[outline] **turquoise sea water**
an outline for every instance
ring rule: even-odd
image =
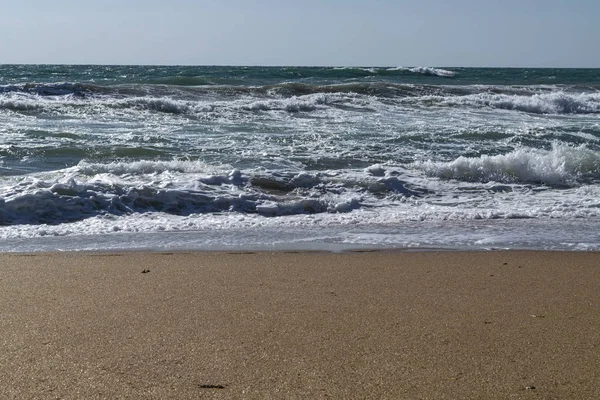
[[[600,69],[524,69],[397,67],[336,68],[276,67],[96,66],[1,65],[0,74],[0,251],[160,248],[322,248],[375,247],[483,249],[490,248],[517,248],[598,250],[600,244]]]

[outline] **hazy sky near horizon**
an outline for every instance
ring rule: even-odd
[[[138,0],[52,0],[0,0],[1,22],[0,63],[103,64],[281,65],[394,66],[479,66],[600,67],[600,23],[600,0],[432,0],[425,2],[397,0],[307,0],[301,1],[279,0]]]

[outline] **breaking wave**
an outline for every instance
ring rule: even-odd
[[[533,94],[529,95],[482,93],[473,94],[462,96],[425,96],[416,100],[427,104],[438,105],[468,107],[490,107],[498,109],[511,110],[539,114],[591,114],[600,113],[600,93],[568,93],[564,91],[555,91],[557,92]]]
[[[19,112],[48,112],[58,114],[72,114],[75,109],[80,117],[84,113],[96,114],[106,112],[107,109],[119,109],[142,110],[169,114],[196,115],[219,110],[225,111],[250,112],[269,111],[308,112],[314,111],[325,106],[333,106],[347,103],[360,107],[368,105],[364,101],[356,103],[355,98],[352,94],[336,93],[315,93],[306,95],[277,98],[244,97],[231,101],[190,100],[164,97],[134,97],[124,98],[102,97],[84,100],[72,97],[46,98],[20,94],[16,94],[0,97],[0,110],[4,109]]]
[[[446,77],[448,78],[453,77],[457,74],[455,72],[443,69],[438,68],[426,67],[397,67],[395,68],[389,68],[388,71],[406,71],[414,73],[419,74],[430,76]]]
[[[589,149],[584,145],[573,147],[562,144],[555,144],[551,150],[531,149],[518,149],[507,154],[490,156],[486,155],[475,158],[462,156],[450,162],[442,162],[428,161],[414,164],[416,167],[424,171],[430,176],[446,179],[452,179],[471,182],[488,182],[492,181],[510,183],[523,183],[555,185],[575,185],[582,182],[600,180],[600,153]]]
[[[355,74],[358,76],[372,75],[377,76],[381,75],[384,76],[408,74],[414,74],[430,76],[444,77],[447,78],[453,77],[457,74],[452,71],[439,68],[417,66],[419,67],[391,67],[385,68],[371,67],[367,68],[355,67],[339,67],[334,69],[339,74]]]
[[[259,214],[267,217],[300,214],[347,212],[360,207],[360,199],[356,197],[337,196],[333,194],[316,198],[297,196],[279,196],[255,190],[246,191],[238,190],[210,190],[205,188],[207,182],[213,185],[224,184],[232,184],[236,175],[227,177],[207,177],[198,189],[159,187],[149,184],[132,186],[99,181],[80,182],[74,179],[59,183],[38,182],[39,188],[33,192],[16,194],[0,201],[0,225],[27,224],[56,224],[76,221],[99,215],[123,215],[136,213],[159,212],[177,215],[183,215],[224,212],[235,212],[247,214]]]
[[[297,82],[285,82],[273,85],[237,87],[233,86],[190,87],[181,88],[156,85],[142,85],[138,87],[118,86],[107,87],[74,83],[50,84],[29,84],[0,87],[0,109],[26,113],[45,112],[56,114],[70,114],[76,108],[78,116],[101,113],[108,109],[146,110],[160,113],[192,115],[221,110],[238,111],[270,111],[311,112],[326,107],[351,106],[356,108],[373,109],[374,101],[394,106],[459,107],[492,108],[538,114],[600,114],[600,91],[583,91],[565,87],[541,86],[480,86],[403,84],[387,82],[355,82],[323,85]]]
[[[55,224],[77,221],[96,216],[116,216],[154,212],[183,216],[194,214],[229,213],[254,214],[267,217],[308,214],[333,213],[345,213],[367,206],[366,198],[391,196],[395,198],[421,196],[426,192],[422,189],[416,188],[393,173],[369,173],[358,176],[321,173],[261,171],[242,172],[236,169],[226,170],[226,166],[218,167],[210,166],[199,161],[175,161],[159,161],[115,162],[106,164],[81,162],[76,166],[60,171],[60,176],[54,179],[44,175],[29,180],[19,181],[11,187],[4,187],[0,196],[0,225],[29,224]]]

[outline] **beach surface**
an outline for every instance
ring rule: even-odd
[[[66,253],[0,254],[0,383],[3,398],[18,399],[132,398],[357,399],[597,399],[600,379],[600,254],[577,252],[413,252],[378,251],[337,253],[317,252]]]

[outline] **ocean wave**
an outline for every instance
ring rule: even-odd
[[[345,196],[331,194],[318,197],[280,196],[254,191],[219,191],[177,188],[166,188],[149,185],[140,185],[134,186],[98,181],[81,182],[73,179],[63,182],[37,182],[38,190],[14,194],[8,198],[0,198],[0,225],[31,224],[58,224],[77,221],[100,215],[115,215],[142,214],[150,212],[158,212],[182,216],[211,213],[234,212],[245,214],[256,214],[268,217],[303,214],[348,212],[361,206],[359,197]],[[231,183],[232,176],[219,183]],[[214,180],[211,184],[219,184]]]
[[[355,107],[369,109],[369,102],[357,98],[353,94],[335,93],[318,93],[280,98],[242,97],[231,101],[219,100],[188,100],[165,97],[132,97],[124,98],[102,97],[91,99],[81,99],[69,97],[49,98],[13,93],[7,96],[0,97],[0,109],[27,113],[34,112],[43,113],[47,112],[59,115],[75,115],[79,117],[86,115],[105,114],[111,110],[138,110],[178,115],[198,116],[213,112],[255,112],[284,111],[292,113],[301,112],[312,112],[328,106],[349,105]]]
[[[290,83],[312,83],[317,85],[321,82],[337,83],[349,80],[372,77],[391,78],[407,75],[419,75],[448,78],[456,76],[456,72],[439,68],[425,67],[400,67],[392,68],[370,67],[344,67],[342,68],[300,68],[266,69],[255,78],[246,76],[247,72],[240,70],[233,74],[220,76],[212,74],[192,76],[180,75],[172,75],[152,77],[125,78],[121,81],[117,80],[80,81],[48,82],[29,82],[0,85],[0,94],[13,93],[22,93],[35,94],[41,96],[67,96],[86,97],[98,95],[139,94],[156,91],[163,92],[168,89],[200,93],[205,92],[232,92],[253,90]]]
[[[389,197],[391,201],[424,196],[428,191],[405,180],[400,172],[393,170],[384,170],[380,173],[371,170],[350,172],[344,174],[323,172],[249,170],[244,172],[227,166],[212,166],[199,161],[147,161],[134,162],[92,163],[84,161],[73,167],[7,183],[0,192],[0,225],[27,224],[54,224],[75,221],[101,215],[126,215],[136,213],[158,212],[176,215],[182,215],[230,212],[245,214],[256,214],[267,217],[302,214],[343,213],[368,206],[377,200]]]
[[[94,94],[102,94],[107,92],[107,88],[89,83],[67,82],[60,82],[56,83],[26,83],[14,85],[8,85],[0,86],[0,94],[15,93],[21,93],[34,94],[40,96],[62,96],[71,95],[79,97],[85,97]]]
[[[232,79],[215,77],[193,76],[173,76],[171,77],[157,78],[153,80],[148,80],[146,83],[158,85],[185,86],[205,86],[226,85],[230,85],[234,83],[240,85],[244,83],[244,81],[240,79]]]
[[[448,78],[456,76],[456,72],[451,71],[439,68],[427,67],[396,67],[394,68],[388,68],[387,71],[404,71],[430,76],[446,77]]]
[[[84,161],[79,162],[76,166],[64,171],[69,174],[76,173],[91,176],[101,174],[126,175],[155,174],[166,172],[193,173],[213,173],[216,171],[215,167],[200,161],[176,160],[167,161],[145,160],[125,162],[95,163]]]
[[[537,114],[591,114],[600,113],[600,93],[570,93],[563,91],[558,91],[554,92],[527,95],[484,93],[479,93],[462,96],[423,96],[415,101],[433,105],[438,105],[468,107],[490,107],[498,109],[511,110]]]
[[[216,166],[207,164],[201,161],[178,160],[164,161],[143,160],[131,162],[93,163],[82,161],[76,166],[62,171],[67,176],[84,176],[88,179],[98,175],[108,174],[123,177],[131,177],[144,175],[152,177],[158,186],[163,186],[173,183],[176,176],[185,177],[186,181],[192,181],[210,185],[222,185],[227,184],[246,187],[246,189],[272,193],[277,192],[282,193],[317,188],[321,191],[340,193],[346,189],[358,192],[367,192],[372,194],[383,195],[390,194],[408,196],[421,196],[428,191],[424,188],[408,183],[416,177],[405,171],[400,172],[395,169],[386,170],[380,166],[374,166],[360,173],[340,174],[327,172],[269,171],[253,170],[244,172],[227,165]],[[158,176],[165,173],[168,182],[161,182]],[[303,195],[308,193],[297,192]]]
[[[321,106],[333,103],[342,99],[338,96],[330,96],[326,94],[316,94],[299,97],[294,96],[290,98],[282,99],[274,99],[254,101],[248,104],[238,103],[237,106],[244,110],[251,111],[269,111],[284,110],[290,112],[308,112],[316,110]]]
[[[123,109],[144,110],[175,114],[180,114],[204,112],[212,110],[211,105],[203,102],[181,100],[164,97],[141,97],[119,98],[107,96],[83,99],[71,96],[45,97],[20,93],[10,93],[0,97],[0,109],[4,109],[19,112],[47,112],[55,114],[75,114],[82,118],[86,113],[93,114],[104,113],[111,109]]]
[[[331,95],[319,93],[302,96],[293,96],[288,98],[274,99],[260,99],[249,97],[238,99],[231,101],[194,101],[165,98],[140,97],[115,101],[106,104],[110,107],[115,108],[135,108],[153,111],[176,114],[199,114],[221,110],[232,111],[262,112],[267,111],[308,112],[314,111],[324,106],[353,99],[339,95]]]
[[[584,145],[574,147],[556,143],[551,150],[531,149],[518,149],[506,154],[490,156],[486,155],[475,158],[462,156],[450,162],[442,162],[430,161],[415,163],[415,167],[424,171],[430,176],[446,179],[452,179],[470,182],[487,182],[522,183],[556,185],[576,185],[583,181],[600,180],[600,153],[589,149]]]
[[[379,81],[381,82],[349,82],[333,84],[320,84],[300,82],[286,82],[261,86],[244,86],[174,87],[162,85],[138,85],[98,86],[73,83],[50,85],[35,85],[35,90],[26,90],[27,85],[19,86],[18,90],[6,89],[0,92],[0,108],[16,111],[29,111],[39,109],[58,109],[62,107],[92,107],[103,106],[115,108],[137,108],[177,114],[209,111],[215,107],[235,107],[242,104],[240,108],[266,110],[273,108],[296,110],[301,109],[314,110],[318,105],[344,100],[353,101],[358,95],[366,100],[373,99],[398,99],[406,104],[415,103],[429,105],[491,107],[541,113],[594,112],[598,107],[598,92],[565,91],[559,87],[545,86],[519,87],[501,86],[408,84]],[[253,106],[246,105],[254,102]]]
[[[456,72],[444,69],[430,67],[419,66],[415,67],[389,67],[385,68],[377,67],[338,67],[333,70],[338,74],[355,74],[358,76],[372,75],[377,76],[392,76],[400,74],[401,75],[408,73],[421,75],[443,77],[448,78],[456,76]]]
[[[208,88],[173,88],[149,85],[136,87],[97,87],[85,86],[76,96],[71,89],[79,84],[67,84],[66,89],[59,85],[60,89],[52,88],[54,95],[41,95],[35,92],[21,91],[10,91],[0,92],[0,109],[26,113],[37,112],[69,115],[75,113],[80,116],[107,112],[105,108],[140,110],[169,114],[196,115],[216,111],[270,111],[311,112],[326,107],[348,106],[370,110],[383,104],[406,106],[486,107],[540,114],[587,114],[600,113],[600,92],[579,92],[566,88],[547,86],[519,87],[499,86],[424,85],[383,82],[357,82],[326,85],[292,82],[285,82],[280,84],[251,87],[219,86]],[[65,89],[69,94],[60,94]]]

